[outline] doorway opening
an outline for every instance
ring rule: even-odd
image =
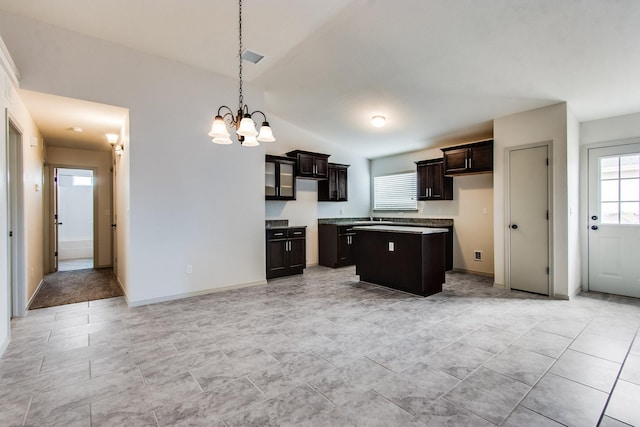
[[[95,203],[94,178],[94,173],[93,169],[54,168],[55,181],[57,200],[54,201],[54,218],[56,243],[57,265],[57,271],[68,271],[94,268],[95,242],[94,237],[95,233],[94,208]]]

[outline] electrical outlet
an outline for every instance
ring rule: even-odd
[[[186,274],[191,274],[193,273],[193,269],[192,265],[187,265],[186,268]]]
[[[482,251],[478,250],[475,250],[474,253],[474,260],[477,261],[482,261]]]

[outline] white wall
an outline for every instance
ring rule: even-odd
[[[111,254],[111,198],[112,194],[111,161],[111,151],[97,151],[65,148],[59,147],[47,147],[46,154],[46,161],[53,166],[66,167],[74,167],[95,169],[95,190],[97,194],[97,212],[96,267],[106,267],[112,265]]]
[[[265,281],[264,214],[264,148],[248,149],[238,145],[222,146],[212,144],[207,134],[211,120],[220,104],[234,104],[237,99],[237,79],[219,77],[203,70],[149,55],[35,21],[2,12],[0,16],[1,34],[24,76],[22,86],[27,89],[129,108],[129,145],[126,149],[129,163],[130,238],[127,250],[127,298],[134,304],[177,297],[237,285],[260,283]],[[253,108],[262,108],[262,96],[246,84],[244,94]],[[193,274],[186,275],[186,265],[192,265]]]
[[[128,267],[130,240],[130,193],[129,189],[130,171],[129,153],[130,149],[129,138],[129,120],[128,115],[125,118],[125,122],[121,131],[119,140],[123,142],[124,150],[120,155],[113,154],[113,187],[114,191],[113,198],[113,209],[114,213],[113,220],[116,225],[116,229],[114,241],[114,272],[125,294],[129,294],[127,285],[128,283]]]
[[[265,254],[264,147],[244,148],[237,144],[226,146],[212,144],[207,134],[212,119],[221,104],[234,105],[237,98],[237,79],[218,76],[206,71],[139,52],[5,12],[0,12],[0,33],[24,76],[22,88],[129,108],[130,138],[124,155],[129,163],[129,240],[126,246],[126,291],[129,301],[136,304],[186,295],[237,285],[265,283]],[[279,141],[268,149],[275,153],[285,152],[288,148],[313,149],[313,145],[303,140],[286,139],[286,135],[301,135],[283,120],[269,118]],[[263,95],[246,84],[243,95],[253,109],[263,109]],[[297,208],[288,206],[281,212],[295,224],[298,215],[283,211]],[[337,208],[317,208],[321,214],[332,214]],[[305,187],[303,183],[300,195],[301,201],[305,200]],[[186,265],[192,265],[193,274],[186,275]],[[336,157],[337,162],[352,159]],[[360,186],[356,177],[353,184]]]
[[[0,307],[0,354],[8,343],[10,328],[9,271],[7,248],[9,244],[7,230],[9,230],[7,211],[7,177],[7,143],[6,139],[7,131],[4,116],[6,110],[10,118],[18,128],[22,135],[22,177],[17,177],[22,180],[23,191],[21,195],[24,215],[22,229],[14,230],[14,236],[22,239],[23,243],[22,253],[18,254],[24,261],[23,268],[18,273],[25,298],[19,303],[25,306],[43,279],[43,218],[42,214],[43,202],[42,191],[43,143],[40,135],[17,92],[18,82],[9,56],[5,54],[3,40],[0,39],[0,81],[3,88],[0,93],[0,105],[3,117],[0,127],[0,176],[4,178],[0,180],[0,226],[4,231],[0,235]]]
[[[297,149],[330,154],[329,162],[334,163],[349,164],[348,173],[348,202],[317,202],[317,180],[296,179],[296,201],[265,201],[265,213],[266,219],[288,219],[291,226],[307,226],[306,253],[308,266],[318,264],[318,257],[317,218],[347,217],[362,217],[369,216],[370,203],[369,180],[369,160],[348,151],[338,145],[320,139],[316,136],[302,129],[286,123],[280,119],[269,117],[271,126],[276,133],[277,143],[273,144],[266,144],[266,153],[276,155],[286,155],[286,153]]]
[[[582,283],[582,262],[580,234],[580,126],[573,112],[567,106],[567,185],[568,217],[567,221],[568,233],[567,239],[568,261],[567,271],[568,283],[568,295],[573,296],[580,292]]]
[[[580,123],[580,142],[582,145],[633,138],[640,136],[640,112],[636,113]]]
[[[494,274],[493,211],[493,174],[481,174],[453,178],[453,201],[418,201],[418,212],[386,212],[372,211],[371,215],[378,217],[396,217],[400,216],[430,218],[450,218],[454,220],[454,242],[453,267],[457,269],[486,274]],[[371,161],[371,177],[416,170],[415,161],[444,157],[441,149],[430,149],[405,154],[376,159]],[[474,261],[474,250],[481,250],[483,254],[483,261]],[[487,214],[482,213],[485,207]]]
[[[9,271],[8,258],[8,236],[6,232],[8,224],[7,199],[8,195],[7,180],[3,178],[7,176],[7,133],[5,116],[5,109],[11,103],[7,93],[2,88],[6,86],[10,88],[12,84],[9,75],[14,74],[3,49],[5,43],[0,39],[0,86],[0,105],[2,108],[2,118],[0,121],[0,178],[0,221],[0,263],[0,296],[0,355],[7,346],[10,334],[10,305],[9,279],[8,275]]]
[[[575,276],[575,263],[579,263],[575,245],[569,244],[570,232],[578,221],[576,200],[570,193],[579,194],[574,166],[569,172],[568,166],[568,154],[572,162],[576,161],[575,156],[576,131],[574,119],[569,119],[566,102],[500,118],[494,120],[494,213],[495,275],[495,284],[505,284],[506,269],[505,262],[505,232],[507,225],[505,215],[505,202],[506,198],[505,187],[505,148],[548,141],[552,141],[552,156],[551,163],[553,175],[553,195],[550,225],[553,231],[551,278],[555,287],[553,292],[555,296],[568,297],[579,285],[580,278]],[[568,140],[568,127],[572,127],[571,141]],[[570,278],[569,271],[570,267],[573,272]]]

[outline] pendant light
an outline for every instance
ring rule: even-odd
[[[249,112],[249,107],[244,103],[243,94],[242,65],[243,60],[242,55],[242,0],[239,0],[239,48],[238,52],[239,60],[239,104],[237,114],[234,116],[232,109],[225,105],[219,107],[217,114],[214,119],[212,125],[211,130],[208,135],[212,137],[212,141],[217,144],[232,144],[231,136],[228,130],[228,126],[236,129],[237,139],[244,146],[258,146],[260,142],[274,142],[275,140],[265,114],[261,111],[257,110],[253,112]],[[252,117],[255,113],[262,115],[263,120],[259,131],[258,131]]]

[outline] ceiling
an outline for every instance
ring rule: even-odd
[[[51,146],[103,151],[108,151],[112,148],[106,138],[106,133],[120,134],[129,111],[124,108],[46,94],[21,89],[19,93],[47,144]]]
[[[640,3],[636,0],[397,0],[326,0],[320,1],[278,0],[243,0],[243,46],[266,56],[258,65],[244,63],[243,72],[246,81],[265,91],[267,115],[276,115],[359,154],[371,158],[463,141],[490,134],[493,118],[565,101],[580,122],[640,111]],[[237,3],[231,0],[99,0],[88,2],[84,0],[0,0],[0,8],[102,39],[229,76],[237,76]],[[384,128],[372,128],[370,118],[378,113],[388,118]]]

